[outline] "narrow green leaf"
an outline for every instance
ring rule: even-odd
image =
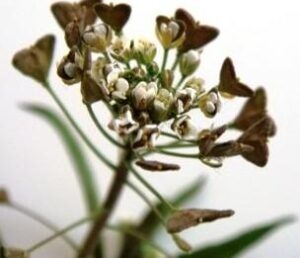
[[[284,217],[286,218],[279,219],[275,221],[270,223],[264,224],[255,228],[251,228],[251,229],[232,238],[223,242],[203,248],[193,252],[192,254],[182,254],[176,257],[181,258],[230,258],[234,257],[244,251],[251,246],[262,240],[269,234],[283,226],[294,221],[294,217]]]
[[[63,120],[53,111],[47,107],[35,104],[27,104],[23,106],[25,110],[30,112],[44,119],[55,128],[58,134],[61,138],[68,152],[80,182],[82,190],[86,203],[89,212],[92,213],[99,207],[99,203],[98,196],[96,189],[95,181],[93,177],[93,174],[85,156],[80,144],[73,135],[69,128],[65,124]]]

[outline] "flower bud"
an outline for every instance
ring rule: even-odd
[[[152,63],[151,61],[151,63],[147,65],[147,71],[150,76],[153,77],[157,76],[159,73],[159,67],[157,63],[153,61]]]
[[[167,89],[173,88],[172,87],[174,79],[174,72],[170,70],[164,70],[161,75],[161,79],[162,87],[166,88]]]
[[[195,90],[197,94],[198,95],[202,94],[204,91],[204,80],[200,78],[194,77],[190,79],[185,83],[184,89],[185,88],[191,88]]]
[[[183,22],[178,20],[173,20],[168,18],[164,16],[158,16],[156,20],[156,34],[163,47],[166,49],[175,48],[182,44],[185,38],[185,26]]]
[[[135,56],[135,54],[133,40],[129,45],[124,39],[118,38],[113,42],[112,46],[111,53],[110,51],[112,57],[116,60],[123,63],[129,63]]]
[[[128,97],[126,96],[129,89],[129,84],[127,80],[123,78],[118,78],[114,85],[114,91],[112,93],[112,98],[116,100],[124,100]]]
[[[160,122],[166,120],[170,111],[170,109],[173,103],[173,94],[169,91],[167,89],[161,88],[155,98],[153,105],[153,116],[154,120]]]
[[[185,240],[178,235],[176,234],[172,234],[173,239],[175,243],[179,249],[185,252],[191,252],[192,250],[192,246]]]
[[[105,52],[107,47],[111,44],[112,38],[112,33],[111,29],[108,25],[104,24],[96,24],[91,26],[91,25],[87,26],[83,34],[83,40],[85,44],[89,47],[91,51],[96,52]]]
[[[139,83],[138,83],[132,91],[132,97],[134,106],[139,110],[144,110],[148,108],[149,106],[153,101],[157,93],[157,84],[154,82],[147,83],[143,81]]]
[[[142,40],[140,40],[135,48],[135,51],[137,60],[143,64],[147,65],[151,63],[154,59],[156,55],[157,51],[155,44],[152,43],[148,41]]]
[[[200,62],[200,55],[198,51],[192,50],[190,50],[186,53],[182,54],[181,58],[180,59],[180,68],[181,74],[185,77],[189,76],[195,72],[199,66]]]
[[[55,39],[53,35],[46,35],[38,40],[34,45],[29,48],[21,50],[14,55],[12,62],[15,68],[25,75],[26,75],[44,84],[47,79],[53,55]]]

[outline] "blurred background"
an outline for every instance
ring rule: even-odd
[[[208,88],[217,84],[221,65],[225,57],[230,56],[234,61],[238,75],[252,87],[265,86],[268,92],[269,102],[268,107],[278,126],[278,135],[270,141],[270,160],[266,168],[258,168],[239,158],[227,160],[222,168],[217,170],[205,167],[199,161],[187,160],[178,160],[183,169],[178,173],[154,174],[144,173],[145,177],[164,195],[171,196],[186,185],[204,175],[207,179],[206,187],[199,197],[187,205],[191,207],[214,208],[220,209],[229,208],[236,210],[236,214],[233,218],[191,229],[182,235],[194,245],[200,245],[222,239],[258,223],[288,215],[300,216],[300,186],[299,155],[300,109],[298,105],[300,98],[300,38],[299,34],[300,10],[298,1],[292,0],[259,1],[217,0],[204,1],[182,0],[165,1],[153,0],[149,1],[125,0],[133,6],[132,18],[125,30],[127,38],[144,38],[156,41],[154,30],[155,17],[159,14],[172,15],[177,7],[184,7],[203,23],[215,26],[220,29],[221,33],[218,39],[206,47],[202,55],[202,61],[198,75],[205,79]],[[29,102],[44,103],[58,110],[46,92],[32,80],[24,77],[14,70],[11,65],[11,58],[16,51],[31,44],[38,38],[47,33],[54,33],[57,37],[54,65],[51,71],[51,81],[55,90],[85,131],[108,156],[116,160],[117,152],[97,131],[83,107],[78,86],[67,87],[56,77],[55,65],[67,51],[62,34],[48,7],[55,1],[45,0],[23,0],[7,1],[1,0],[0,30],[1,34],[0,47],[0,116],[1,122],[0,145],[0,187],[6,188],[13,199],[38,211],[62,227],[84,216],[85,211],[78,182],[67,154],[58,136],[53,129],[44,121],[21,110],[20,104]],[[48,230],[31,220],[6,208],[0,207],[0,225],[1,235],[9,246],[28,247],[50,234]],[[300,257],[300,223],[297,222],[282,229],[241,256],[245,258],[270,257],[275,258],[290,257]],[[120,219],[134,221],[138,219],[142,211],[147,208],[135,194],[126,189],[113,218],[114,222]],[[72,257],[72,253],[62,241],[58,240],[35,253],[33,257],[47,258],[54,257]],[[95,171],[100,194],[105,193],[111,179],[111,174],[88,150],[90,162]],[[241,99],[224,103],[221,116],[216,119],[217,123],[230,120],[242,104]],[[95,106],[101,121],[107,123],[110,117],[100,103]],[[176,251],[174,244],[162,233],[159,241],[163,241],[165,248]],[[83,227],[70,233],[75,239],[80,240],[87,228]],[[200,112],[194,112],[195,117],[201,117]],[[108,240],[116,236],[108,233]],[[204,126],[199,118],[199,129]]]

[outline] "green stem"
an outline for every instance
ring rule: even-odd
[[[162,131],[160,134],[160,135],[174,139],[178,140],[178,136],[174,134]],[[197,141],[196,140],[180,139],[180,141],[190,143],[195,143],[196,145]]]
[[[107,51],[103,52],[103,54],[106,59],[109,63],[111,63],[111,59]]]
[[[130,163],[130,166],[128,163],[128,167],[136,178],[151,192],[168,208],[172,211],[176,211],[177,209],[171,205],[168,201],[166,201],[160,193],[145,180]]]
[[[199,154],[188,154],[180,153],[165,151],[167,150],[158,149],[157,152],[161,154],[165,154],[166,155],[179,157],[184,158],[192,158],[199,159]]]
[[[37,243],[31,247],[26,250],[28,251],[26,252],[31,253],[42,247],[55,239],[64,235],[68,232],[92,220],[94,216],[90,216],[79,220],[75,222],[63,229],[57,232],[51,236],[46,238],[43,240]]]
[[[180,60],[180,54],[177,54],[176,58],[172,67],[171,70],[174,72],[178,65]]]
[[[169,51],[169,49],[164,49],[164,53],[163,58],[161,69],[161,73],[163,73],[165,69],[168,57]]]
[[[178,90],[186,78],[187,77],[182,75],[181,79],[179,81],[175,87],[175,90]]]
[[[164,227],[166,226],[166,223],[163,217],[160,212],[155,205],[153,205],[151,201],[148,198],[141,190],[131,183],[132,182],[127,181],[127,185],[136,192],[139,196],[153,211],[156,215],[159,220]]]
[[[160,149],[164,149],[168,148],[166,149],[181,148],[188,148],[195,147],[199,146],[195,143],[188,143],[182,144],[181,141],[176,141],[166,144],[159,145],[155,146],[155,148]]]
[[[171,257],[171,255],[167,253],[164,249],[153,242],[149,239],[143,234],[136,230],[129,228],[120,226],[112,225],[107,225],[106,228],[110,230],[122,233],[133,236],[133,237],[142,241],[156,250],[167,257]]]
[[[133,154],[128,145],[126,149],[122,155],[118,166],[106,198],[103,204],[103,210],[97,216],[89,232],[77,257],[80,258],[87,258],[95,249],[98,237],[101,233],[114,209],[118,200],[121,195],[123,187],[126,182],[129,172],[126,165],[131,159]]]
[[[105,138],[113,144],[118,147],[124,149],[125,147],[124,145],[116,140],[108,133],[106,131],[102,126],[100,122],[98,120],[91,106],[92,105],[86,105],[88,112],[93,121],[95,125]]]
[[[112,162],[107,159],[93,144],[86,136],[85,134],[79,126],[75,121],[58,97],[52,89],[48,83],[47,84],[47,89],[50,94],[54,100],[61,109],[64,114],[77,132],[81,137],[82,139],[95,154],[103,163],[109,167],[109,168],[114,169],[115,167],[112,163]]]
[[[19,204],[14,202],[11,202],[7,204],[9,208],[10,208],[36,221],[44,226],[51,231],[55,233],[57,233],[59,232],[59,228],[51,222],[45,218],[41,215],[30,209]],[[77,252],[78,251],[78,247],[77,246],[69,237],[65,235],[61,235],[62,239],[73,249]]]

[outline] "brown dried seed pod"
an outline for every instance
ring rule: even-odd
[[[114,31],[118,32],[122,31],[123,28],[129,19],[131,14],[131,8],[128,4],[109,5],[102,3],[100,4],[95,5],[95,9],[96,13],[103,22],[111,26]]]
[[[47,78],[53,55],[55,41],[55,37],[52,35],[46,35],[41,38],[32,46],[28,48],[21,50],[14,55],[12,62],[15,68],[24,74],[36,80],[45,84]]]
[[[230,217],[235,214],[233,210],[220,210],[198,209],[185,209],[187,210],[183,210],[176,212],[168,219],[167,224],[167,229],[169,233],[177,233],[189,228],[197,225],[201,223],[211,222],[220,219]]]
[[[216,38],[219,34],[219,30],[213,27],[205,25],[202,25],[195,21],[191,14],[185,10],[183,9],[178,9],[175,14],[175,19],[183,21],[185,25],[186,29],[186,37],[183,43],[179,48],[179,52],[182,53],[186,52],[189,50],[194,49],[198,49],[203,47],[207,44],[209,43]]]
[[[146,170],[153,171],[162,171],[179,170],[180,168],[181,167],[176,164],[164,163],[158,161],[148,160],[138,160],[140,161],[136,161],[136,165]]]
[[[240,82],[236,75],[234,66],[232,61],[228,56],[224,61],[221,69],[220,76],[220,82],[218,88],[221,94],[225,97],[231,97],[235,96],[246,97],[252,97],[253,95],[253,90],[246,85]]]

